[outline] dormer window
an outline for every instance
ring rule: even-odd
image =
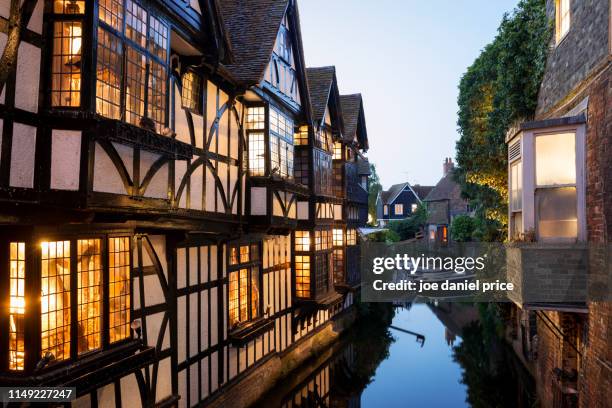
[[[570,29],[570,0],[556,0],[556,42],[559,43],[564,37]]]

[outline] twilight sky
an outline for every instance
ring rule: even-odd
[[[360,92],[363,96],[370,147],[367,156],[376,166],[384,188],[406,180],[414,184],[433,185],[441,178],[443,158],[455,156],[458,84],[461,76],[477,56],[482,48],[493,39],[504,12],[509,12],[517,5],[517,0],[434,0],[430,1],[414,0],[300,0],[299,6],[306,62],[308,66],[335,65],[341,94]]]

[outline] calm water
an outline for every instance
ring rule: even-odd
[[[417,303],[410,310],[399,309],[392,322],[393,327],[409,330],[423,335],[425,339],[422,348],[414,336],[395,329],[390,330],[395,341],[390,346],[388,359],[384,360],[377,369],[373,381],[365,389],[361,398],[362,407],[403,407],[407,406],[422,407],[463,407],[469,405],[465,402],[467,388],[461,381],[462,367],[453,360],[452,346],[447,340],[449,332],[427,305]],[[453,345],[458,346],[462,339],[457,335]]]
[[[256,405],[264,407],[293,407],[297,408],[330,407],[364,408],[371,407],[493,407],[533,407],[533,382],[516,358],[496,335],[499,323],[495,318],[494,307],[483,305],[479,307],[454,303],[437,305],[417,304],[399,307],[388,304],[359,304],[359,319],[350,332],[328,350],[281,382]]]

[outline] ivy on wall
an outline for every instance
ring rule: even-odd
[[[462,77],[459,85],[458,112],[459,139],[456,146],[458,168],[454,175],[461,186],[463,195],[475,209],[479,227],[475,232],[480,240],[502,240],[506,237],[508,192],[507,185],[507,147],[505,143],[505,136],[509,128],[514,124],[532,117],[536,109],[538,92],[545,68],[547,51],[552,29],[546,15],[545,0],[521,0],[512,14],[505,14],[493,42],[487,45]]]

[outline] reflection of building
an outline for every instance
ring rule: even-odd
[[[330,122],[313,113],[295,0],[243,1],[127,0],[0,0],[0,286],[0,296],[8,305],[0,310],[0,382],[4,385],[75,385],[82,405],[129,406],[186,406],[221,401],[224,392],[252,380],[262,366],[275,372],[234,398],[247,405],[280,375],[279,356],[333,337],[337,315],[352,305],[354,292],[336,293],[331,269],[332,225],[339,225],[343,265],[352,265],[356,237],[347,217],[357,224],[360,212],[332,193],[332,142],[338,142],[343,150],[342,163],[353,167],[368,146],[363,108],[351,99],[352,128],[343,126],[344,102],[337,94]],[[307,245],[324,247],[325,257],[308,259],[293,252],[299,235],[294,233],[305,211],[305,219],[325,225],[325,234],[313,233]],[[321,293],[335,296],[334,308],[319,307],[305,318],[296,305],[296,298]],[[347,267],[338,273],[339,284],[351,284],[356,271]],[[312,183],[322,181],[327,194],[319,194]],[[304,161],[293,154],[306,145]],[[297,362],[309,354],[295,351]],[[351,186],[359,182],[351,172]]]
[[[469,214],[468,202],[462,198],[460,186],[453,180],[453,171],[454,165],[451,158],[446,158],[443,165],[443,176],[432,190],[424,199],[427,206],[428,216],[426,228],[427,239],[432,242],[447,243],[451,238],[451,233],[450,229],[453,220],[456,216]]]
[[[447,343],[449,346],[453,346],[456,339],[456,334],[448,329],[449,328],[445,327],[445,339]]]
[[[561,273],[569,264],[582,266],[582,280],[586,280],[588,270],[592,277],[598,271],[606,271],[609,260],[608,249],[612,220],[612,179],[609,175],[612,161],[612,153],[608,148],[612,115],[610,108],[612,63],[611,6],[608,0],[585,2],[570,0],[547,0],[547,11],[556,28],[551,44],[534,120],[520,124],[518,128],[508,133],[509,215],[509,238],[520,241],[538,241],[540,249],[538,255],[539,264]],[[543,406],[606,406],[610,400],[610,379],[612,375],[609,341],[611,304],[607,302],[546,302],[520,302],[511,312],[512,329],[509,334],[516,348],[535,374]],[[518,247],[509,255],[513,270],[522,272],[521,280],[530,279],[541,272],[533,262],[526,262],[530,250]],[[592,248],[589,254],[575,243],[590,243]],[[558,261],[559,254],[568,255],[568,259]]]

